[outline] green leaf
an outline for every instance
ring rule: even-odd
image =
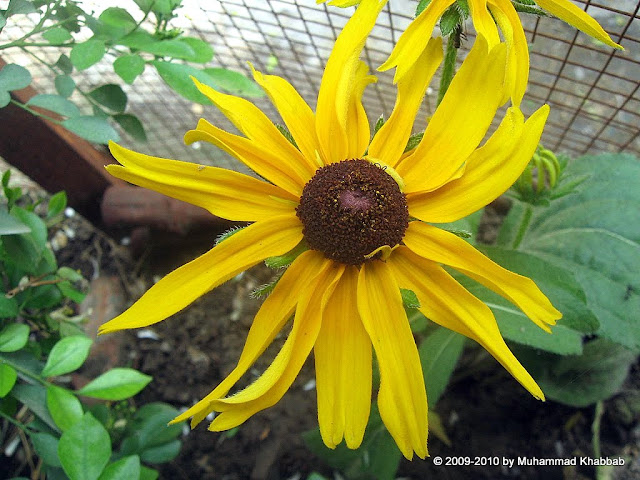
[[[104,41],[93,38],[75,45],[70,52],[70,60],[77,70],[85,70],[101,60],[106,52],[106,47]]]
[[[215,88],[224,90],[231,94],[257,98],[262,97],[266,94],[259,85],[242,74],[234,71],[223,68],[207,68],[203,70],[210,76],[216,86]]]
[[[7,18],[12,15],[19,14],[25,14],[36,13],[37,11],[35,7],[34,2],[25,0],[10,0],[5,15]]]
[[[15,297],[7,298],[4,293],[0,289],[0,319],[5,318],[13,318],[17,317],[19,312],[18,305],[17,301]]]
[[[73,38],[69,31],[64,28],[60,27],[56,27],[51,29],[44,32],[43,36],[50,44],[55,45],[60,45],[68,41],[73,39]]]
[[[190,77],[191,75],[201,82],[216,89],[216,84],[212,78],[206,73],[189,65],[175,63],[162,61],[151,61],[164,81],[179,94],[191,101],[203,104],[211,104],[210,100],[197,89]]]
[[[66,207],[67,203],[67,196],[64,191],[60,191],[53,195],[48,202],[47,215],[48,218],[53,218],[62,213]]]
[[[11,391],[15,384],[17,379],[17,373],[15,369],[11,366],[7,364],[0,361],[0,398],[3,398]]]
[[[431,0],[420,0],[416,8],[415,17],[416,17],[421,14],[424,10],[431,2]]]
[[[146,449],[141,454],[141,460],[146,463],[157,464],[169,462],[175,458],[179,454],[181,447],[181,440],[175,440],[159,446]]]
[[[95,379],[78,391],[77,393],[85,396],[107,400],[123,400],[136,394],[144,388],[153,378],[130,368],[114,368]]]
[[[59,439],[48,433],[31,433],[29,437],[39,458],[46,464],[55,467],[60,467],[62,466],[58,457],[57,451],[58,447]]]
[[[457,26],[461,24],[463,20],[459,11],[455,4],[447,9],[441,17],[439,23],[442,37],[446,37],[452,34]]]
[[[562,181],[585,175],[590,177],[575,189],[574,193],[552,201],[548,208],[536,208],[528,229],[518,249],[532,253],[559,267],[572,271],[585,293],[588,307],[596,316],[600,324],[597,334],[610,340],[634,349],[640,348],[640,285],[637,273],[640,269],[640,224],[637,220],[637,207],[640,203],[640,163],[636,157],[623,154],[607,154],[583,157],[567,164]]]
[[[47,386],[46,400],[48,409],[55,423],[62,431],[66,431],[83,417],[83,409],[81,403],[74,394],[54,385]]]
[[[75,82],[71,76],[67,75],[57,75],[54,81],[56,90],[62,97],[67,98],[72,94],[76,86]]]
[[[525,354],[517,353],[526,369],[534,376],[547,397],[559,402],[576,407],[584,407],[610,397],[618,392],[627,376],[631,365],[637,360],[637,354],[618,344],[613,343],[604,339],[595,339],[585,344],[582,355],[559,357],[547,354],[542,356],[538,353],[530,351]]]
[[[63,96],[51,94],[38,94],[28,100],[27,105],[33,107],[40,107],[59,114],[66,117],[72,117],[80,115],[80,111],[76,105]]]
[[[137,24],[135,20],[125,9],[117,7],[110,7],[103,11],[98,18],[102,27],[101,32],[114,39],[117,39],[129,33],[136,28]]]
[[[61,435],[58,447],[58,454],[64,470],[71,480],[97,480],[108,462],[111,455],[111,441],[108,433],[101,423],[96,420],[90,413],[86,413],[83,418]]]
[[[140,478],[141,469],[140,458],[136,455],[132,455],[130,456],[124,457],[117,461],[108,465],[101,474],[98,480],[135,480]]]
[[[63,54],[61,54],[55,64],[55,66],[59,68],[63,74],[68,75],[72,73],[73,69],[73,65],[71,61],[67,55]]]
[[[137,54],[119,56],[113,63],[114,70],[127,84],[132,84],[137,77],[142,74],[145,68],[145,60]]]
[[[143,465],[141,468],[140,476],[140,480],[157,480],[159,477],[159,472],[156,470],[147,467]]]
[[[56,286],[65,297],[71,300],[76,303],[80,304],[84,299],[87,295],[85,293],[78,290],[73,287],[70,282],[66,281],[55,284]]]
[[[121,113],[125,110],[127,103],[127,96],[120,86],[115,84],[105,84],[91,91],[88,95],[95,101],[109,109],[117,113]]]
[[[146,133],[142,124],[139,119],[135,115],[127,114],[117,114],[112,117],[123,129],[123,130],[137,141],[146,142],[147,138]]]
[[[23,348],[27,343],[30,332],[29,326],[24,324],[11,323],[0,331],[0,352],[14,352]]]
[[[16,64],[6,64],[0,71],[0,91],[11,91],[23,89],[31,83],[32,78],[30,72],[25,68]]]
[[[420,308],[420,303],[418,298],[416,294],[412,290],[406,289],[401,288],[400,290],[403,303],[404,307],[410,309],[416,309]]]
[[[12,391],[12,396],[22,403],[28,408],[45,423],[55,431],[60,431],[50,415],[46,403],[46,389],[41,385],[33,385],[17,384]]]
[[[0,235],[12,235],[17,234],[30,233],[31,231],[30,227],[26,225],[22,222],[16,218],[5,211],[0,209]]]
[[[83,280],[82,274],[78,271],[68,267],[62,267],[58,268],[57,275],[60,277],[70,281],[71,282],[78,282]]]
[[[180,414],[176,409],[164,403],[154,402],[143,406],[135,413],[133,418],[127,429],[127,437],[133,440],[132,444],[136,446],[132,452],[142,452],[149,448],[158,446],[172,441],[181,434],[182,428],[182,424],[168,425],[168,423]]]
[[[60,340],[53,346],[41,375],[43,377],[48,377],[62,375],[76,370],[83,364],[89,354],[89,350],[92,344],[92,340],[86,337],[78,335],[64,338]]]
[[[3,108],[10,104],[12,98],[9,92],[2,90],[0,90],[0,108]]]
[[[160,57],[168,57],[189,60],[196,57],[196,53],[188,43],[178,40],[172,39],[170,40],[161,40],[143,44],[138,47],[140,50],[154,55]]]
[[[4,15],[0,11],[0,33],[6,24],[6,20]]]
[[[214,56],[214,52],[211,46],[206,42],[200,39],[191,37],[181,37],[176,41],[182,42],[186,44],[190,47],[193,52],[192,56],[183,58],[186,60],[197,63],[206,63],[210,61]]]
[[[93,116],[87,116],[83,115],[76,117],[70,118],[62,122],[62,126],[81,137],[91,142],[106,144],[110,141],[119,141],[119,136],[115,129],[108,123],[107,119]]]
[[[421,361],[429,405],[430,407],[434,407],[445,389],[454,370],[459,358],[462,353],[465,341],[465,337],[445,328],[438,328],[423,340],[418,350]]]

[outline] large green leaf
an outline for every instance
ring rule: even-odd
[[[3,363],[0,359],[0,398],[5,397],[11,390],[15,384],[17,379],[17,373],[15,369],[10,365]]]
[[[50,44],[55,45],[60,45],[70,40],[73,38],[69,31],[64,28],[60,27],[56,27],[51,29],[44,32],[43,36]]]
[[[135,140],[145,142],[147,141],[146,133],[144,128],[138,117],[130,114],[117,114],[113,116],[113,118],[127,134],[131,135]]]
[[[533,254],[557,266],[572,271],[585,293],[588,306],[601,324],[596,334],[631,348],[640,348],[640,286],[638,274],[640,270],[640,224],[637,217],[640,200],[640,160],[630,155],[616,154],[580,157],[567,165],[564,175],[568,177],[589,176],[586,180],[578,186],[573,194],[554,200],[548,208],[536,208],[529,228],[523,238],[519,249]]]
[[[137,54],[130,54],[128,55],[124,55],[116,59],[113,64],[114,71],[128,84],[132,84],[137,77],[142,74],[145,68],[145,62],[143,58]]]
[[[140,469],[141,471],[140,459],[136,454],[122,458],[115,462],[108,465],[100,475],[99,480],[135,480],[140,478]]]
[[[122,400],[130,397],[136,394],[146,386],[153,378],[130,368],[114,368],[101,375],[82,388],[77,393],[85,396],[107,400]]]
[[[117,113],[121,113],[126,109],[127,101],[127,96],[120,86],[116,84],[106,84],[92,90],[88,95],[95,101],[109,109]]]
[[[75,45],[70,52],[70,60],[77,70],[83,70],[88,68],[101,60],[106,52],[106,47],[104,41],[93,38]]]
[[[59,439],[47,433],[32,433],[29,437],[39,458],[46,464],[55,467],[62,467],[57,452]]]
[[[232,94],[250,97],[262,97],[266,94],[259,85],[241,73],[223,68],[208,68],[204,70],[211,78],[217,87]]]
[[[94,418],[90,413],[86,413],[83,418],[66,431],[61,436],[58,447],[58,454],[64,470],[71,480],[97,480],[108,462],[111,455],[111,441],[108,433],[101,423]]]
[[[6,64],[0,71],[0,91],[9,91],[18,90],[27,87],[31,82],[32,78],[30,72],[25,68],[16,64]]]
[[[56,376],[72,372],[80,367],[84,362],[88,355],[92,340],[84,336],[79,335],[64,338],[60,340],[55,344],[50,353],[45,366],[41,374],[44,377]]]
[[[38,94],[28,100],[27,105],[33,107],[40,107],[59,114],[66,117],[72,117],[80,115],[80,110],[75,104],[63,96],[51,94]]]
[[[189,100],[197,103],[206,104],[211,104],[207,97],[198,91],[190,77],[192,76],[201,82],[215,88],[217,87],[216,82],[205,72],[189,65],[162,61],[153,61],[152,63],[165,82],[178,93]]]
[[[40,385],[32,385],[18,384],[13,389],[11,393],[15,398],[29,408],[32,412],[49,426],[56,431],[60,431],[50,414],[46,405],[46,390],[44,386]]]
[[[82,115],[77,117],[70,118],[62,122],[63,126],[72,132],[89,141],[97,143],[106,144],[111,140],[115,141],[119,141],[119,136],[115,129],[109,124],[106,118]]]
[[[66,431],[83,417],[83,409],[81,403],[74,394],[62,388],[52,385],[47,388],[46,400],[48,409],[55,423],[62,431]]]
[[[21,221],[8,213],[4,210],[0,210],[0,235],[10,235],[26,233],[32,232],[31,231],[30,227],[26,225]]]
[[[67,98],[72,94],[76,86],[75,82],[72,77],[66,74],[56,76],[54,82],[56,90],[62,97]]]
[[[214,52],[211,46],[206,42],[200,39],[192,37],[182,37],[176,40],[178,41],[187,44],[191,49],[193,51],[193,55],[183,58],[186,60],[197,63],[206,63],[210,61],[214,56]]]
[[[439,328],[424,339],[419,348],[419,354],[423,372],[429,405],[431,407],[435,406],[446,387],[464,347],[465,337],[445,328]]]
[[[117,7],[110,7],[103,11],[98,18],[101,24],[101,32],[107,35],[113,39],[119,38],[129,33],[136,28],[137,24],[135,20],[125,9]]]
[[[11,323],[0,331],[0,352],[14,352],[23,348],[26,344],[28,340],[30,329],[28,325],[24,324]]]

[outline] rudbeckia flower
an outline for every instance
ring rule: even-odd
[[[207,396],[173,421],[191,418],[194,427],[212,412],[218,412],[208,429],[219,432],[240,425],[252,415],[277,403],[289,388],[313,349],[315,360],[319,423],[323,441],[332,449],[344,439],[350,449],[360,446],[369,415],[372,389],[372,357],[374,351],[381,371],[377,399],[381,418],[406,458],[427,456],[427,400],[418,352],[403,305],[400,288],[410,289],[419,297],[421,312],[431,320],[479,342],[536,398],[543,399],[543,392],[506,346],[491,310],[459,284],[442,266],[457,269],[513,302],[545,331],[561,315],[531,280],[503,269],[462,239],[429,223],[454,221],[486,205],[515,182],[535,151],[549,108],[544,105],[526,121],[519,109],[511,107],[495,133],[479,147],[502,100],[506,52],[504,44],[490,48],[481,36],[460,69],[415,149],[404,153],[418,108],[442,56],[441,38],[431,40],[411,69],[398,84],[398,97],[392,114],[370,142],[370,126],[361,101],[364,87],[375,80],[358,58],[385,0],[364,0],[339,36],[325,68],[315,114],[286,79],[253,71],[254,77],[273,101],[297,146],[290,142],[259,109],[245,99],[221,93],[196,81],[197,86],[235,125],[243,135],[230,134],[203,120],[184,137],[187,142],[206,141],[222,148],[265,179],[261,180],[232,171],[143,155],[111,143],[111,151],[120,164],[106,167],[114,176],[205,208],[213,214],[233,221],[254,222],[218,244],[206,253],[161,279],[124,313],[102,326],[101,333],[152,325],[181,310],[203,294],[264,259],[289,252],[303,242],[308,248],[290,264],[256,315],[236,368]],[[293,315],[291,331],[271,365],[251,385],[233,394],[228,394]]]
[[[529,70],[529,54],[527,40],[518,15],[510,0],[467,0],[476,32],[484,37],[489,43],[490,48],[500,43],[498,27],[507,44],[508,66],[506,73],[507,92],[515,106],[520,104],[527,86]],[[457,0],[432,0],[401,36],[388,59],[378,70],[383,71],[396,67],[395,80],[396,82],[410,70],[426,47],[437,22],[442,15]],[[540,8],[611,47],[620,48],[591,16],[568,0],[535,0]],[[333,0],[328,3],[339,7],[348,7],[360,2],[352,0]],[[321,3],[326,0],[317,0]]]

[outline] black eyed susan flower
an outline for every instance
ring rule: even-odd
[[[218,412],[209,428],[217,432],[238,426],[257,412],[276,404],[289,388],[312,350],[315,358],[319,426],[324,442],[332,449],[344,439],[350,449],[360,446],[369,415],[372,386],[372,357],[374,351],[380,368],[380,386],[377,397],[381,418],[406,458],[427,456],[427,398],[417,349],[403,305],[400,288],[413,290],[421,303],[420,310],[431,320],[479,342],[536,398],[543,399],[542,391],[506,346],[491,310],[446,273],[443,264],[457,269],[513,302],[545,331],[561,316],[531,280],[501,268],[462,239],[429,223],[450,222],[476,211],[505,191],[519,176],[535,151],[549,110],[545,105],[526,120],[518,108],[510,107],[496,132],[480,145],[504,97],[505,44],[492,47],[480,36],[454,79],[417,147],[405,153],[413,122],[428,85],[442,58],[441,40],[433,38],[398,84],[398,96],[392,115],[370,141],[370,127],[360,98],[366,86],[375,80],[358,58],[385,0],[364,0],[339,36],[325,68],[315,114],[286,79],[254,72],[254,78],[269,95],[296,143],[297,149],[259,109],[244,99],[224,94],[196,82],[197,86],[235,125],[243,135],[230,134],[203,120],[184,137],[187,142],[208,141],[228,152],[266,180],[260,180],[232,171],[146,156],[111,143],[111,151],[120,164],[106,167],[114,176],[205,208],[213,214],[232,220],[253,222],[196,259],[164,277],[125,312],[102,326],[101,333],[152,325],[181,310],[198,297],[263,259],[287,253],[303,242],[309,247],[291,263],[256,315],[236,367],[212,392],[174,421],[191,417],[193,427],[212,412]],[[293,324],[285,343],[267,370],[244,390],[228,394],[293,315]]]

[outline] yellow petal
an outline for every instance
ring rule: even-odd
[[[431,40],[420,57],[413,66],[397,85],[398,92],[396,102],[392,114],[376,134],[369,147],[368,156],[374,158],[394,167],[398,164],[411,134],[415,118],[429,84],[443,57],[441,36]]]
[[[410,222],[403,241],[408,248],[421,257],[440,263],[448,265],[472,278],[518,306],[534,323],[547,332],[551,331],[547,324],[553,325],[562,315],[550,302],[531,279],[506,270],[481,253],[464,240],[453,234],[419,221]]]
[[[432,0],[419,16],[411,22],[403,34],[401,35],[389,57],[377,70],[384,71],[397,67],[394,79],[394,83],[399,82],[406,73],[412,68],[426,48],[431,38],[434,28],[440,17],[449,6],[453,4],[456,0]]]
[[[372,357],[371,342],[363,326],[358,313],[356,301],[358,270],[355,266],[348,266],[328,303],[323,316],[321,329],[314,348],[318,405],[318,417],[321,434],[325,444],[330,448],[335,448],[344,437],[349,448],[358,448],[362,441],[370,412],[372,381]]]
[[[192,428],[214,410],[210,406],[212,401],[224,397],[238,380],[243,376],[272,341],[293,313],[296,305],[300,297],[317,275],[330,265],[324,261],[323,255],[315,251],[310,250],[303,253],[289,266],[276,285],[273,291],[266,299],[256,315],[248,334],[246,342],[237,365],[234,369],[213,391],[200,401],[175,419],[170,423],[177,423],[193,416]]]
[[[368,36],[375,24],[378,14],[387,0],[363,0],[338,37],[325,68],[319,92],[316,110],[316,129],[318,138],[323,151],[322,156],[326,163],[338,162],[347,159],[349,151],[348,120],[353,96],[357,94],[355,81],[360,64],[359,57]]]
[[[307,161],[299,150],[287,140],[268,117],[257,107],[247,100],[236,96],[221,93],[193,78],[194,82],[200,91],[210,99],[235,126],[248,138],[256,144],[273,153],[282,163],[286,163],[286,168],[292,168],[301,173],[303,177],[307,179],[311,177],[315,171],[315,166]]]
[[[354,84],[353,93],[351,97],[347,115],[346,131],[349,147],[345,158],[362,158],[370,142],[370,130],[368,118],[362,102],[362,97],[366,86],[377,81],[375,76],[368,75],[368,67],[364,62],[360,62],[353,81]]]
[[[470,0],[468,2],[474,27],[477,33],[486,39],[490,49],[501,42],[495,22],[487,8],[487,0]]]
[[[503,97],[503,87],[505,71],[506,49],[505,44],[500,44],[487,53],[487,44],[482,36],[478,36],[472,49],[454,78],[448,90],[429,123],[422,139],[413,154],[400,163],[396,169],[405,182],[405,192],[430,191],[446,183],[460,168],[477,147],[485,135],[493,119]]]
[[[623,47],[613,41],[600,25],[597,21],[580,8],[568,0],[536,0],[536,2],[541,8],[583,32],[614,48],[623,49]]]
[[[314,344],[321,326],[322,316],[326,305],[344,269],[344,265],[338,264],[329,260],[324,261],[331,264],[317,276],[315,281],[309,284],[298,304],[292,330],[284,345],[270,366],[255,382],[233,396],[213,401],[212,406],[215,411],[221,412],[210,425],[209,430],[220,431],[232,428],[242,423],[255,413],[271,406],[278,402],[290,387],[308,356]]]
[[[510,95],[513,106],[519,106],[521,102],[527,86],[529,71],[529,53],[527,40],[519,17],[510,0],[490,0],[490,10],[504,37],[507,45],[507,65],[505,81],[505,94]]]
[[[321,166],[317,162],[317,154],[321,151],[315,129],[315,115],[306,102],[288,81],[278,76],[270,75],[264,75],[251,67],[255,81],[264,89],[279,113],[307,162],[314,168]]]
[[[436,323],[466,336],[478,342],[519,382],[535,397],[543,400],[544,396],[541,389],[508,348],[502,337],[492,312],[486,305],[471,294],[438,265],[411,252],[407,247],[401,246],[394,253],[389,263],[400,287],[412,290],[416,295],[420,303],[420,311],[428,318]]]
[[[410,215],[426,222],[441,223],[452,222],[468,215],[485,206],[507,190],[516,180],[530,161],[537,146],[550,108],[545,105],[533,114],[525,123],[521,111],[514,107],[510,108],[496,131],[485,144],[470,156],[464,173],[461,178],[450,182],[434,191],[407,195],[407,201]]]
[[[300,168],[301,164],[280,157],[263,145],[250,139],[229,133],[211,124],[202,118],[198,123],[197,128],[186,133],[183,140],[188,144],[198,141],[205,141],[217,146],[239,160],[256,173],[268,180],[297,198],[301,195],[303,187],[310,178],[306,168]]]
[[[119,330],[149,326],[163,320],[181,310],[202,295],[246,269],[269,257],[283,254],[294,248],[302,239],[302,226],[296,215],[286,215],[255,223],[231,236],[206,253],[167,275],[153,286],[125,312],[100,327],[100,333],[107,333]]]
[[[373,345],[380,369],[380,387],[378,395],[378,405],[382,420],[404,456],[411,461],[414,452],[422,459],[427,455],[427,400],[420,360],[417,349],[402,302],[398,285],[388,265],[383,262],[375,260],[361,265],[358,281],[357,301],[360,317]]]
[[[235,221],[255,221],[271,217],[292,213],[297,205],[297,198],[278,187],[230,170],[153,157],[131,151],[111,142],[109,146],[112,154],[123,166],[115,165],[105,166],[111,175],[131,183],[201,207],[220,217]]]

